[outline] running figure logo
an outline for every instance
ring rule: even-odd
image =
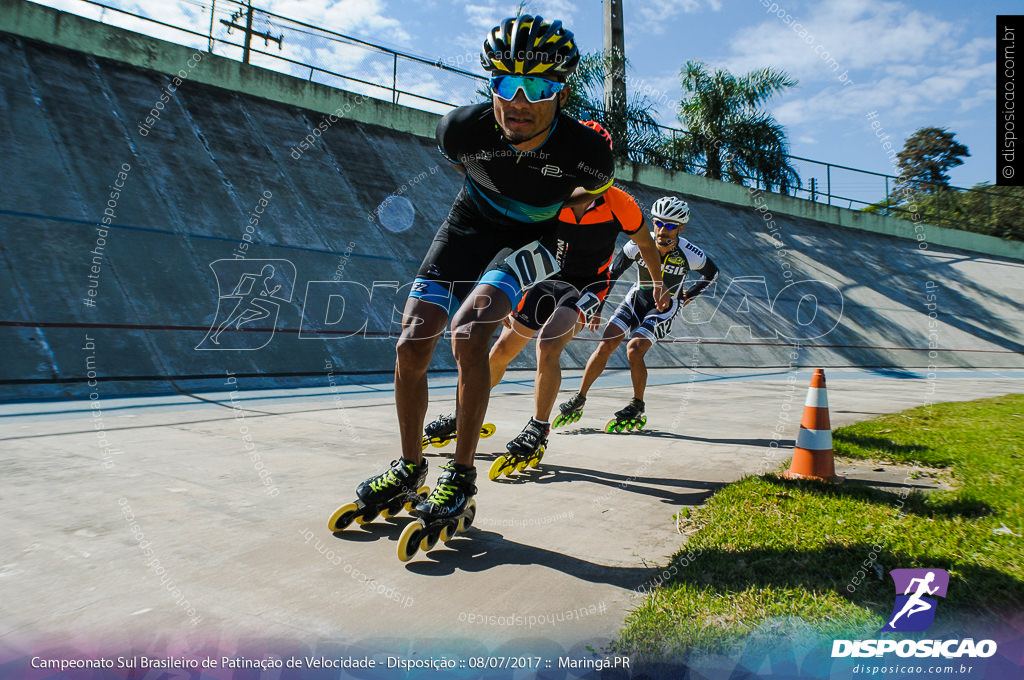
[[[949,580],[949,573],[941,569],[894,569],[889,572],[895,583],[897,596],[889,621],[881,630],[886,631],[916,632],[925,630],[933,623],[938,601],[929,596],[946,597]]]
[[[272,338],[276,328],[280,305],[291,301],[296,271],[294,264],[288,260],[253,260],[223,259],[209,264],[217,280],[219,296],[217,311],[212,324],[202,342],[196,346],[195,350],[255,350],[266,346]]]

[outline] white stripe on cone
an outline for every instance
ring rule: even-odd
[[[814,388],[809,388],[805,403],[805,407],[828,408],[827,390],[824,388]]]
[[[817,450],[832,450],[831,430],[814,430],[802,427],[799,431],[796,443],[796,447],[814,451]]]

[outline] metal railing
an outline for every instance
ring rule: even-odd
[[[199,31],[119,6],[127,0],[76,0],[83,11],[74,13],[106,23],[231,58],[244,59],[255,65],[360,94],[438,113],[477,99],[487,78],[446,64],[444,60],[431,60],[260,9],[238,0],[179,0],[177,4],[159,3],[153,13],[181,14],[195,26],[209,26],[207,31]],[[892,191],[900,180],[895,176],[794,156],[786,156],[803,180],[790,192],[797,197],[856,210],[875,205],[874,212],[912,218],[913,211],[891,201]],[[1020,202],[1024,214],[1024,201],[982,190],[943,186],[923,214],[930,223],[997,234],[993,204],[998,199]],[[986,219],[964,214],[960,201],[954,200],[951,195],[968,192],[982,200]],[[664,156],[647,160],[642,152],[634,158],[665,167],[682,167],[682,161]],[[684,130],[658,125],[662,137],[666,142],[690,133]],[[252,46],[253,36],[264,41],[265,50]],[[950,192],[944,212],[940,194]],[[234,22],[244,15],[248,21],[246,28]],[[751,186],[760,186],[756,178],[747,178]],[[276,42],[278,50],[270,48],[269,42]]]

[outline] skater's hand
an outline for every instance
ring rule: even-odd
[[[654,285],[653,294],[656,304],[657,309],[662,312],[668,309],[671,305],[671,296],[665,288],[663,283],[656,282]]]
[[[597,333],[601,324],[602,318],[600,313],[595,313],[592,317],[590,321],[587,325],[587,329],[595,333]]]

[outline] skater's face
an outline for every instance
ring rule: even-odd
[[[655,221],[655,239],[656,243],[660,249],[667,250],[672,248],[678,243],[679,233],[685,225],[668,222],[663,222],[659,221]]]
[[[521,88],[510,101],[497,96],[493,97],[494,116],[498,125],[507,141],[522,151],[528,151],[541,145],[546,137],[541,134],[552,126],[560,105],[564,104],[569,95],[569,88],[565,87],[551,99],[537,102],[530,102]]]

